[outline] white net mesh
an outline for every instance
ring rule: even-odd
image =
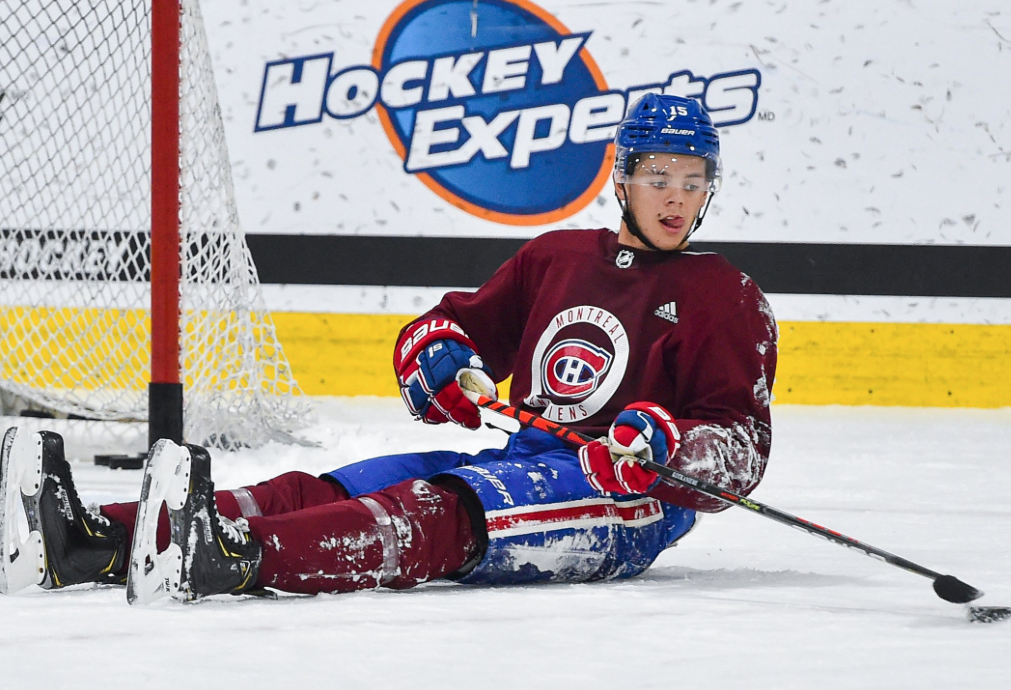
[[[104,420],[146,420],[150,360],[150,0],[0,0],[0,388],[56,411]],[[305,404],[262,300],[256,272],[238,222],[228,158],[207,44],[196,0],[183,0],[180,103],[181,161],[181,365],[185,394],[185,434],[188,441],[255,445],[269,439],[287,439],[306,416]]]

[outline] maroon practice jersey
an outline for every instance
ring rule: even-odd
[[[771,444],[770,398],[776,363],[777,328],[770,308],[758,286],[721,256],[712,253],[642,251],[619,244],[617,233],[605,229],[555,231],[529,241],[475,293],[451,292],[423,318],[450,318],[463,328],[499,382],[511,375],[510,403],[592,436],[604,435],[617,414],[630,403],[642,400],[660,404],[674,415],[683,440],[674,462],[680,470],[742,494],[751,492],[763,475]],[[663,484],[651,493],[658,498],[711,513],[724,507],[720,502],[692,491]]]

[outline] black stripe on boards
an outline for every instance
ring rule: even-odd
[[[247,234],[247,241],[262,283],[454,287],[470,288],[480,286],[528,240],[524,239],[506,239],[315,235],[307,236]]]
[[[692,245],[692,250],[718,252],[751,277],[768,293],[1011,298],[1011,246],[886,245],[702,242]],[[502,263],[514,254],[526,239],[314,235],[310,236],[251,234],[246,237],[262,282],[287,284],[476,287],[486,281]]]

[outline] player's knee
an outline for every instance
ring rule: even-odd
[[[479,539],[475,536],[472,519],[465,503],[456,492],[445,486],[415,479],[405,481],[370,496],[382,505],[389,515],[399,552],[399,575],[385,585],[397,589],[409,588],[430,580],[442,578],[459,570],[472,560],[478,547]]]

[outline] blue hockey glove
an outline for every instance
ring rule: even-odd
[[[464,396],[456,380],[457,372],[465,368],[485,377],[484,386],[497,393],[490,371],[470,344],[454,337],[424,340],[426,335],[442,334],[455,336],[456,332],[463,333],[457,329],[434,329],[422,333],[420,350],[415,346],[408,349],[408,353],[418,352],[414,357],[408,356],[399,363],[398,376],[402,397],[413,416],[425,422],[437,424],[449,421],[471,429],[479,428],[481,423],[478,408]],[[411,330],[403,337],[408,343],[413,342]],[[425,327],[422,325],[414,333]]]

